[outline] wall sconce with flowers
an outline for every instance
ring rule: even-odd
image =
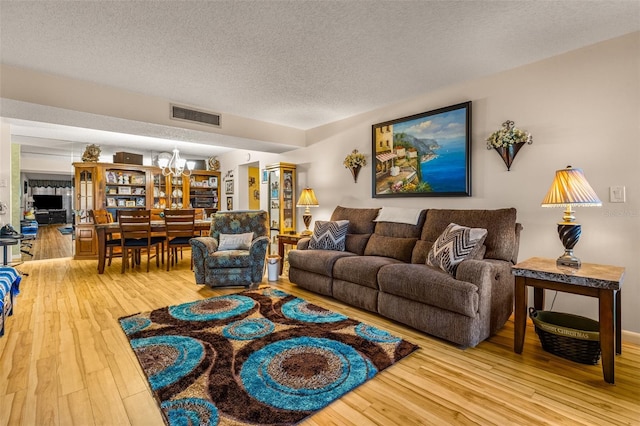
[[[354,179],[354,182],[357,183],[357,179],[361,168],[367,164],[366,158],[364,154],[360,153],[356,148],[351,153],[346,156],[343,162],[344,166],[350,170]]]
[[[487,150],[495,149],[500,155],[509,171],[515,157],[524,144],[533,144],[532,135],[515,127],[513,121],[507,120],[502,125],[501,129],[494,132],[487,138]]]

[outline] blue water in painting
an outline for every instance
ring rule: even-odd
[[[430,161],[421,164],[422,180],[430,184],[434,192],[466,192],[466,177],[465,168],[466,164],[465,149],[465,142],[462,138],[440,143],[440,148],[434,151],[438,157]]]

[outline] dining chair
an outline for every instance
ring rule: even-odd
[[[121,252],[113,250],[121,247],[121,240],[118,234],[106,233],[106,250],[108,262],[107,265],[110,266],[114,257],[121,257]],[[113,216],[108,211],[103,209],[97,210],[90,210],[89,214],[94,224],[105,224],[113,222]]]
[[[195,219],[195,211],[192,209],[186,209],[170,210],[168,209],[164,211],[164,218],[166,230],[167,269],[168,272],[172,266],[177,263],[178,248],[190,247],[189,240],[194,237]],[[193,269],[193,258],[191,255],[190,268]]]
[[[161,255],[164,261],[164,255],[161,249],[164,242],[164,237],[158,236],[152,236],[151,227],[151,215],[150,210],[120,210],[118,214],[118,220],[120,227],[122,255],[123,259],[121,273],[124,273],[126,267],[129,263],[129,255],[131,254],[132,268],[136,261],[140,259],[141,250],[145,248],[147,255],[147,273],[149,270],[149,265],[151,258],[156,257],[156,266],[159,267]],[[155,254],[151,257],[151,252],[152,246],[155,250]]]

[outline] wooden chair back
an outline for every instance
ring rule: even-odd
[[[126,240],[141,239],[145,239],[149,240],[151,235],[151,216],[149,210],[120,210],[118,214],[118,220],[120,227],[121,238],[123,239],[123,242],[126,246]]]
[[[178,210],[165,210],[164,215],[164,219],[166,227],[166,236],[169,241],[175,238],[182,237],[193,237],[195,225],[194,221],[195,219],[195,211],[192,209],[180,209]]]
[[[90,209],[89,214],[94,224],[103,224],[112,223],[112,218],[110,221],[110,214],[107,210],[101,209],[97,209],[99,210],[91,210]]]

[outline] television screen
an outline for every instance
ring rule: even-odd
[[[34,203],[34,207],[39,210],[47,210],[62,209],[63,204],[61,195],[33,195]]]

